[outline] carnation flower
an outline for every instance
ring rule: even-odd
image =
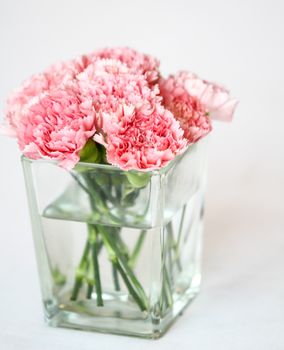
[[[101,100],[100,94],[107,96],[107,98],[113,97],[117,100],[126,99],[130,100],[136,96],[142,96],[146,90],[154,95],[159,95],[159,90],[157,85],[149,86],[148,82],[143,74],[135,72],[132,69],[128,68],[126,64],[116,59],[99,59],[90,64],[83,72],[77,75],[78,86],[82,94],[89,96],[89,95],[94,97],[94,101]]]
[[[210,132],[212,128],[210,120],[207,111],[197,98],[190,95],[187,91],[184,85],[184,77],[182,73],[175,76],[171,76],[167,79],[160,79],[159,84],[165,107],[171,111],[175,117],[180,123],[181,126],[184,131],[184,135],[190,144],[196,142]]]
[[[80,160],[79,153],[86,143],[95,133],[95,118],[91,100],[81,101],[75,92],[68,90],[54,90],[51,92],[44,93],[24,107],[23,118],[20,122],[18,128],[18,139],[20,148],[27,157],[34,159],[45,158],[58,160],[60,165],[68,169],[72,168]]]
[[[69,169],[79,161],[81,152],[89,139],[89,145],[93,145],[93,140],[105,146],[107,158],[110,164],[116,165],[126,170],[136,169],[144,171],[156,169],[165,165],[177,155],[183,151],[188,144],[196,142],[212,130],[210,117],[225,120],[230,120],[237,102],[230,99],[228,91],[220,86],[200,79],[195,74],[183,72],[165,79],[159,77],[159,62],[151,56],[143,54],[129,48],[106,48],[51,67],[42,73],[33,76],[23,84],[21,88],[10,96],[7,103],[6,126],[0,126],[0,132],[18,137],[20,147],[24,154],[32,159],[49,158],[58,160],[59,164]],[[88,157],[92,148],[88,147]]]
[[[38,97],[41,93],[46,92],[58,87],[65,82],[75,77],[79,72],[83,71],[87,64],[87,59],[83,56],[78,57],[80,58],[51,66],[43,73],[34,75],[29,79],[25,81],[19,89],[10,95],[7,101],[6,116],[6,132],[10,132],[10,135],[16,136],[16,131],[23,116],[22,113],[26,104],[30,102],[33,98]]]
[[[161,105],[161,98],[158,94],[159,90],[157,86],[150,87],[145,75],[133,72],[126,64],[114,59],[100,59],[89,65],[82,73],[77,76],[78,84],[78,90],[85,96],[91,96],[94,102],[94,107],[101,122],[96,124],[99,131],[94,137],[96,141],[103,144],[106,148],[108,162],[123,169],[151,170],[159,168],[165,165],[179,153],[183,151],[186,145],[186,141],[183,136],[183,132],[172,114]]]
[[[159,76],[159,61],[155,58],[149,55],[143,54],[132,49],[127,47],[118,47],[116,48],[105,48],[101,50],[96,51],[88,55],[89,61],[95,61],[98,59],[112,59],[117,60],[125,64],[129,68],[132,73],[136,73],[145,75],[146,79],[151,85],[157,83]]]
[[[237,100],[231,98],[228,90],[220,85],[201,79],[196,75],[192,73],[183,72],[179,74],[179,78],[182,82],[182,84],[190,96],[197,98],[200,102],[210,114],[210,118],[223,121],[231,121],[233,116],[234,111],[238,103]]]
[[[129,170],[133,169],[145,171],[146,170],[152,170],[163,167],[167,164],[178,154],[184,151],[187,143],[183,136],[183,132],[178,122],[171,113],[158,103],[153,106],[151,113],[145,113],[144,107],[124,106],[118,112],[106,121],[105,129],[107,133],[106,140],[107,158],[110,163],[119,167],[125,170]]]
[[[145,109],[152,109],[152,100],[158,102],[162,99],[158,95],[159,91],[158,86],[149,87],[148,83],[144,75],[132,73],[130,69],[125,64],[113,59],[102,59],[96,61],[88,66],[83,72],[77,75],[77,81],[70,84],[77,84],[77,88],[80,92],[83,98],[92,97],[94,109],[97,113],[97,129],[103,129],[104,120],[115,113],[123,105],[129,105],[140,106]]]

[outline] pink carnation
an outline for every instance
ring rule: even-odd
[[[183,133],[178,122],[169,111],[165,110],[160,104],[155,104],[150,113],[144,113],[143,106],[139,107],[129,107],[125,106],[120,109],[119,113],[117,113],[110,118],[106,120],[105,130],[107,131],[107,140],[106,144],[107,154],[107,159],[111,164],[116,165],[122,169],[127,170],[135,169],[144,171],[157,169],[166,165],[178,154],[185,150],[186,145],[186,141],[183,137]]]
[[[146,79],[151,85],[157,83],[159,76],[159,61],[155,58],[149,55],[144,54],[130,48],[126,47],[118,47],[116,48],[105,48],[101,50],[96,51],[88,55],[89,61],[94,61],[98,59],[112,59],[117,60],[125,64],[129,68],[132,73],[142,74],[145,75]]]
[[[79,160],[79,152],[84,146],[88,139],[92,137],[95,133],[94,114],[92,107],[92,101],[88,100],[82,102],[73,91],[61,90],[52,90],[54,91],[42,94],[28,105],[25,106],[23,113],[24,118],[20,122],[18,129],[18,139],[20,148],[26,156],[33,159],[44,158],[55,159],[59,161],[60,165],[68,169],[72,168]]]
[[[124,64],[119,61],[111,59],[102,59],[96,61],[88,66],[85,71],[77,75],[77,82],[73,82],[78,85],[78,89],[83,98],[91,97],[93,100],[93,104],[94,108],[97,113],[97,128],[103,128],[104,120],[115,113],[122,105],[131,105],[138,106],[144,109],[146,114],[146,109],[152,109],[152,100],[158,102],[162,99],[158,96],[159,90],[157,85],[150,88],[144,75],[132,73],[132,71]]]
[[[186,145],[197,141],[211,131],[211,122],[208,115],[213,118],[225,120],[230,119],[237,102],[230,99],[228,91],[215,84],[202,80],[193,74],[184,72],[159,81],[159,62],[154,58],[129,48],[106,48],[64,63],[52,66],[41,74],[34,75],[16,92],[9,97],[6,115],[6,128],[0,127],[0,132],[18,137],[20,148],[26,156],[36,159],[41,157],[55,159],[64,167],[71,168],[79,161],[79,153],[90,137],[106,147],[108,161],[124,169],[151,170],[162,167],[185,149]]]
[[[88,66],[85,71],[77,76],[79,89],[83,96],[91,96],[94,102],[94,108],[100,121],[100,133],[94,136],[95,140],[105,145],[107,152],[107,158],[110,163],[124,169],[151,170],[164,166],[186,147],[186,141],[183,136],[183,132],[173,115],[161,105],[161,98],[158,94],[159,90],[157,86],[150,87],[144,74],[135,73],[122,62],[114,59],[101,59]]]
[[[182,82],[183,86],[190,96],[197,98],[210,114],[210,118],[222,121],[231,121],[236,107],[238,103],[237,100],[231,98],[228,90],[220,85],[201,79],[196,75],[192,73],[183,72],[179,74],[179,78]]]
[[[81,73],[77,75],[77,80],[80,92],[85,96],[92,96],[95,103],[99,101],[98,107],[99,106],[103,105],[104,100],[112,99],[118,102],[122,100],[135,103],[137,99],[143,97],[144,100],[150,98],[150,95],[155,98],[159,93],[158,85],[149,86],[145,76],[140,73],[133,72],[133,70],[128,68],[126,64],[114,59],[100,59],[91,64]]]
[[[190,95],[185,88],[184,83],[183,75],[178,75],[174,76],[171,76],[167,79],[161,79],[159,83],[162,97],[163,96],[165,107],[171,111],[175,117],[180,123],[181,126],[184,131],[184,135],[187,139],[189,143],[194,143],[209,133],[212,128],[210,120],[207,111],[197,98]]]
[[[87,59],[83,56],[81,56],[77,59],[53,65],[44,72],[43,73],[34,75],[29,79],[24,82],[20,89],[19,89],[10,95],[7,101],[6,116],[6,121],[7,125],[6,130],[10,130],[10,135],[16,136],[16,131],[20,122],[23,117],[22,113],[26,104],[30,102],[34,97],[38,97],[42,93],[58,87],[65,82],[75,77],[80,72],[84,70],[87,64]]]

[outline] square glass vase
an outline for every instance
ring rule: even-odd
[[[56,162],[47,160],[31,160],[22,156],[22,161],[25,177],[45,318],[48,325],[150,338],[156,338],[162,335],[198,293],[201,281],[200,258],[202,243],[203,215],[203,201],[206,167],[207,137],[197,143],[188,147],[182,155],[178,156],[163,169],[149,172],[125,171],[113,166],[79,162],[71,171],[64,170]]]

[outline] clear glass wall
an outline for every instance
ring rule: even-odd
[[[200,267],[200,256],[202,236],[203,199],[206,165],[206,148],[207,140],[204,139],[190,147],[162,170],[144,173],[135,171],[127,172],[111,166],[84,163],[80,163],[70,172],[63,169],[54,162],[45,160],[35,161],[22,157],[28,194],[39,273],[46,319],[50,325],[134,335],[145,337],[157,337],[163,333],[182,310],[198,292],[201,278]]]

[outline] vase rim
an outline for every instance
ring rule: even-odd
[[[79,161],[71,171],[76,170],[76,168],[81,167],[97,169],[102,169],[110,171],[124,172],[139,173],[146,173],[154,175],[159,175],[167,172],[178,162],[184,157],[184,155],[192,151],[197,148],[199,144],[203,144],[203,140],[208,138],[207,137],[193,144],[189,144],[182,153],[179,154],[165,166],[159,169],[149,170],[124,170],[118,167],[113,165],[94,163],[83,162]],[[36,163],[46,163],[53,164],[58,166],[58,160],[49,159],[43,158],[36,159],[32,159],[22,154],[21,160],[25,162]]]

